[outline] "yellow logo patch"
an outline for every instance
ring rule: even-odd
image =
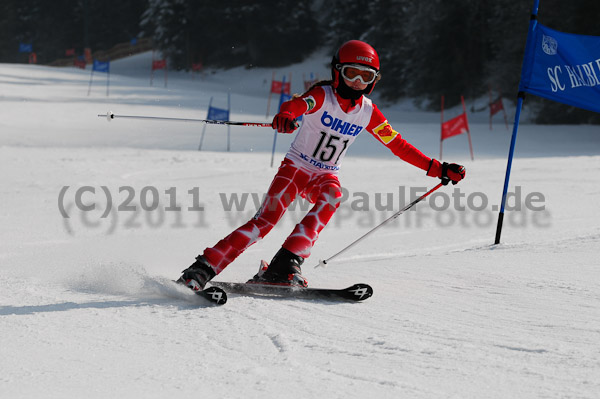
[[[389,143],[395,138],[398,133],[394,131],[390,124],[387,121],[385,122],[374,129],[374,133],[382,140],[384,144],[388,144]]]
[[[312,96],[307,96],[309,97],[304,98],[304,100],[306,103],[308,107],[307,112],[313,109],[316,104],[316,102]]]

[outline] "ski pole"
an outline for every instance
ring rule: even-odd
[[[109,111],[105,114],[99,114],[98,117],[105,117],[109,122],[115,118],[132,119],[155,120],[171,121],[186,122],[198,122],[210,124],[230,125],[243,126],[266,127],[272,127],[272,123],[247,122],[225,121],[214,120],[192,119],[181,118],[159,117],[148,116],[126,115],[116,115]]]
[[[437,185],[421,196],[390,217],[374,228],[366,233],[362,236],[347,246],[337,253],[325,260],[320,259],[318,264],[314,268],[325,267],[330,261],[346,251],[386,224],[400,216],[403,213],[415,205],[420,202],[443,185],[445,184],[442,182]],[[448,181],[444,182],[447,183]]]

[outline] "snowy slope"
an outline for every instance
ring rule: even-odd
[[[491,133],[486,114],[470,114],[476,160],[469,161],[466,137],[456,137],[445,142],[444,157],[467,165],[467,179],[458,186],[443,187],[438,194],[324,268],[313,269],[319,258],[327,258],[394,212],[380,209],[388,200],[395,211],[408,199],[411,187],[431,187],[436,181],[390,155],[368,135],[360,138],[351,149],[339,176],[349,196],[319,240],[303,271],[312,287],[342,286],[357,282],[370,282],[376,295],[361,304],[272,299],[231,295],[226,306],[215,308],[169,282],[201,252],[250,217],[256,209],[253,199],[263,194],[276,170],[269,166],[273,134],[271,129],[231,128],[233,153],[224,152],[226,127],[207,127],[206,151],[196,152],[202,124],[115,120],[109,124],[98,112],[204,118],[211,95],[215,106],[225,106],[227,91],[231,91],[233,120],[265,121],[269,69],[210,71],[203,78],[172,72],[166,90],[157,76],[154,87],[149,86],[149,53],[114,63],[108,99],[98,77],[88,98],[89,71],[0,64],[0,204],[0,398],[188,397],[202,395],[229,398],[329,397],[426,398],[596,398],[600,389],[600,274],[597,257],[600,246],[598,173],[600,169],[600,133],[595,126],[541,126],[522,124],[510,187],[518,186],[520,211],[507,211],[502,245],[492,246],[510,135],[498,118]],[[439,155],[439,114],[416,111],[409,103],[382,107],[392,124],[428,155]],[[270,259],[303,212],[291,210],[269,236],[249,249],[217,278],[241,282],[255,273],[260,258]],[[293,91],[299,91],[302,72],[326,75],[326,54],[277,73],[292,72]],[[95,188],[82,194],[82,204],[97,204],[95,211],[78,211],[75,192],[82,187]],[[248,194],[246,206],[226,211],[227,199]],[[293,137],[279,135],[278,162]],[[155,211],[141,209],[151,201],[155,188],[160,202]],[[132,192],[135,211],[117,210]],[[106,192],[112,195],[113,209],[101,218],[108,204]],[[182,211],[167,211],[174,196]],[[187,209],[202,204],[204,212]],[[61,205],[69,218],[60,215]]]

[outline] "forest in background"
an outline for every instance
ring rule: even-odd
[[[18,53],[19,43],[31,43],[40,63],[46,64],[65,56],[65,49],[74,48],[80,55],[85,47],[100,51],[135,38],[152,38],[155,47],[169,58],[169,65],[180,70],[190,70],[192,63],[201,62],[206,66],[223,67],[280,67],[300,61],[319,48],[327,48],[332,54],[341,43],[351,39],[365,40],[376,48],[381,58],[383,80],[377,89],[385,100],[392,102],[402,98],[411,98],[424,109],[438,110],[440,94],[445,94],[447,107],[458,104],[462,94],[468,99],[486,96],[490,87],[498,94],[510,99],[516,98],[532,0],[463,0],[456,2],[437,0],[353,0],[274,1],[212,0],[134,0],[125,2],[114,0],[3,0],[0,6],[0,62],[26,62],[26,55]],[[541,0],[538,17],[541,23],[559,31],[600,36],[600,2],[596,0]],[[600,123],[599,114],[529,96],[525,103],[537,109],[537,123]]]

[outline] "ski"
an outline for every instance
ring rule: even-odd
[[[366,284],[359,283],[343,289],[313,288],[294,287],[275,285],[251,283],[239,283],[229,282],[211,281],[210,284],[214,287],[220,287],[230,293],[271,296],[301,298],[302,299],[320,299],[337,301],[338,300],[361,301],[367,299],[373,295],[373,291],[372,287]]]
[[[174,283],[184,286],[188,288],[197,295],[213,303],[219,305],[224,305],[227,301],[227,293],[221,288],[214,286],[209,287],[202,290],[195,291],[188,287],[184,284],[180,282],[173,280]]]
[[[210,287],[200,291],[194,291],[194,293],[218,305],[224,305],[227,301],[227,294],[224,290],[220,288],[215,286]]]

